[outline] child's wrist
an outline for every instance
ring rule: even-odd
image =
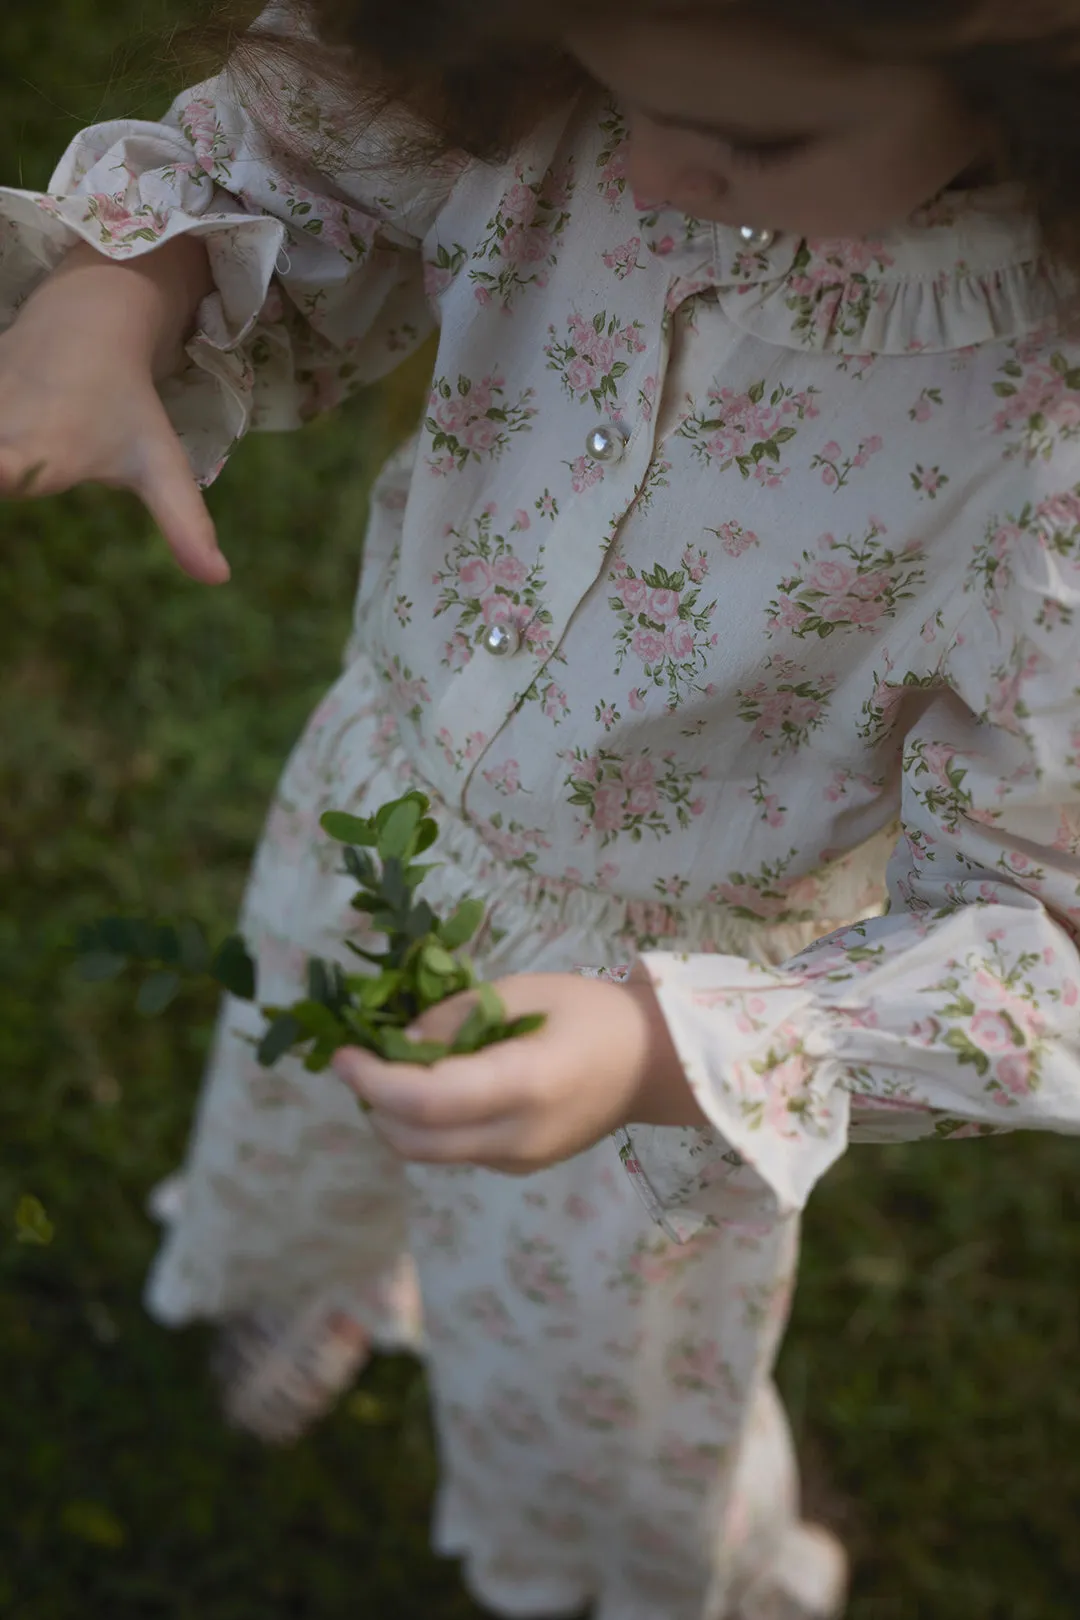
[[[111,260],[87,244],[78,244],[33,294],[20,317],[20,322],[44,321],[52,334],[67,322],[80,327],[85,335],[88,328],[112,346],[117,364],[145,365],[157,381],[175,372],[182,360],[184,344],[194,325],[200,303],[213,287],[205,246],[195,238],[184,237],[130,262]]]
[[[626,993],[634,997],[641,1022],[643,1047],[639,1081],[633,1103],[633,1114],[625,1123],[678,1127],[704,1127],[709,1123],[692,1090],[653,986],[640,967],[625,987]]]

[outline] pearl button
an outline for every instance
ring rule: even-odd
[[[767,251],[772,245],[776,238],[776,232],[766,229],[760,229],[750,226],[743,226],[738,230],[738,235],[746,247],[754,251]]]
[[[624,435],[616,428],[605,425],[593,429],[588,436],[586,443],[586,450],[589,457],[600,464],[614,465],[621,461],[625,453],[626,443]]]
[[[501,658],[512,656],[517,653],[521,645],[521,637],[517,630],[511,625],[504,623],[494,623],[488,627],[484,634],[482,644],[487,652],[493,656]]]

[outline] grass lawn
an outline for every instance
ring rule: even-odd
[[[276,771],[312,703],[335,674],[358,560],[368,478],[411,410],[410,390],[399,387],[289,441],[249,441],[212,497],[235,582],[213,593],[182,578],[134,503],[98,490],[0,512],[0,957],[0,1617],[48,1620],[476,1620],[452,1572],[426,1554],[426,1513],[434,1473],[421,1377],[407,1361],[379,1364],[335,1419],[293,1453],[271,1454],[221,1430],[204,1370],[204,1335],[166,1336],[141,1316],[138,1289],[155,1240],[144,1197],[180,1153],[197,1090],[213,1004],[188,1002],[158,1023],[139,1023],[116,992],[74,984],[64,950],[79,922],[115,909],[191,910],[216,927],[230,923]],[[859,1560],[851,1620],[1075,1620],[1080,1608],[1079,1143],[1021,1140],[858,1152],[832,1175],[808,1219],[806,1266],[781,1375],[805,1453],[813,1503],[844,1530]],[[0,25],[2,178],[39,185],[76,124],[108,110],[153,111],[162,91],[144,69],[126,83],[110,75],[114,50],[136,27],[152,35],[183,9],[164,0],[5,0]],[[14,1210],[25,1193],[41,1198],[57,1228],[48,1248],[17,1243]]]

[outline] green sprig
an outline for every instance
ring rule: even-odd
[[[493,986],[480,982],[470,958],[462,953],[481,928],[486,913],[480,900],[465,899],[444,919],[417,893],[433,866],[418,860],[437,840],[438,828],[425,795],[412,791],[366,818],[330,811],[320,821],[325,834],[343,845],[344,872],[359,885],[351,904],[385,940],[381,951],[370,951],[347,940],[347,948],[366,964],[366,971],[349,975],[339,963],[313,958],[308,962],[306,996],[287,1007],[262,1007],[268,1025],[257,1045],[259,1062],[270,1068],[289,1052],[301,1055],[308,1071],[322,1072],[340,1047],[357,1046],[388,1060],[429,1066],[451,1055],[464,1055],[537,1031],[545,1021],[541,1014],[510,1020]],[[234,933],[214,951],[201,925],[186,918],[177,925],[109,917],[84,930],[79,944],[81,975],[90,982],[114,981],[135,964],[145,969],[135,1006],[147,1018],[167,1010],[190,980],[208,976],[239,1000],[257,1001],[257,969],[242,937]],[[475,1000],[452,1042],[413,1041],[406,1032],[426,1011],[463,992],[475,992]]]

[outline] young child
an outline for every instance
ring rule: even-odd
[[[435,1534],[483,1604],[502,1616],[566,1615],[591,1602],[601,1620],[819,1620],[842,1607],[843,1556],[828,1536],[800,1523],[789,1439],[770,1377],[793,1283],[799,1209],[848,1142],[1080,1128],[1080,676],[1080,354],[1066,335],[1080,250],[1080,0],[1021,6],[949,0],[819,0],[809,30],[803,0],[637,0],[517,7],[466,0],[314,0],[265,22],[228,73],[184,96],[162,124],[118,121],[78,138],[45,197],[6,190],[0,252],[0,472],[5,489],[43,493],[93,478],[138,490],[190,575],[214,583],[228,575],[198,491],[247,427],[290,428],[390,369],[439,329],[434,381],[419,432],[379,481],[347,666],[290,761],[257,859],[244,919],[269,1001],[297,994],[306,953],[339,954],[357,925],[336,852],[317,830],[325,808],[366,810],[414,785],[431,796],[443,828],[435,903],[477,893],[492,909],[480,959],[513,1010],[549,1014],[539,1035],[429,1072],[342,1053],[341,1083],[253,1061],[246,1009],[226,1007],[179,1206],[149,1297],[163,1321],[229,1321],[243,1370],[231,1409],[262,1432],[289,1433],[352,1371],[364,1345],[424,1345],[445,1465]]]

